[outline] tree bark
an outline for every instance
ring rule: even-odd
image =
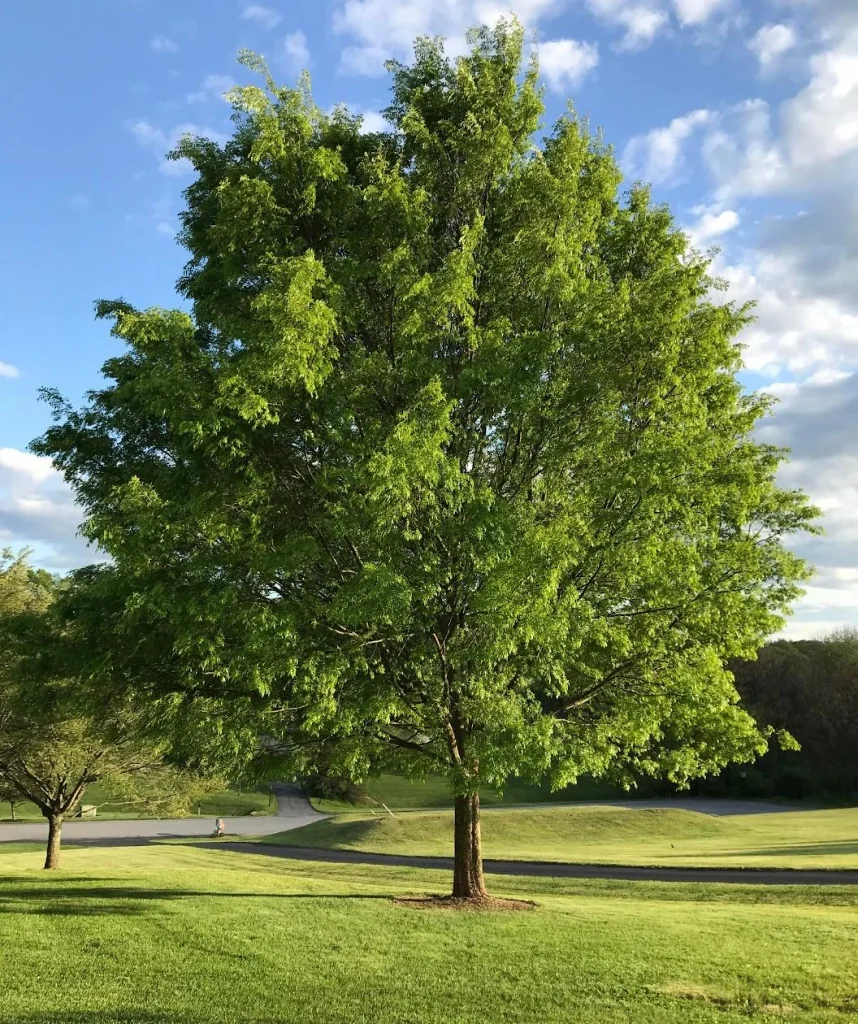
[[[46,869],[55,869],[59,868],[63,817],[59,815],[48,815],[49,832],[46,856],[44,867]]]
[[[479,805],[479,793],[474,793],[466,796],[457,796],[455,800],[454,857],[453,898],[478,899],[487,897],[483,873]]]

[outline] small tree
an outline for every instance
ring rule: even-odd
[[[565,785],[584,772],[628,781],[641,772],[683,782],[764,750],[766,739],[741,707],[724,659],[752,655],[798,593],[807,569],[780,542],[815,515],[802,494],[778,489],[774,476],[784,454],[751,439],[770,399],[742,393],[738,337],[749,310],[713,298],[707,262],[637,185],[621,203],[614,157],[572,112],[563,116],[540,146],[534,142],[542,109],[536,60],[521,74],[522,30],[505,24],[472,34],[470,54],[450,62],[438,42],[420,40],[413,65],[392,64],[391,132],[369,135],[343,107],[328,115],[312,105],[306,81],[297,90],[278,87],[258,58],[244,56],[266,84],[234,91],[236,132],[226,144],[186,138],[176,152],[197,168],[181,221],[190,259],[179,286],[193,313],[102,302],[97,307],[129,349],[104,365],[107,384],[77,413],[51,393],[58,423],[33,447],[63,469],[88,517],[84,532],[112,555],[114,566],[94,575],[116,614],[89,619],[106,631],[98,656],[113,679],[130,678],[141,700],[174,711],[197,738],[212,730],[233,751],[296,750],[311,771],[318,742],[326,765],[357,779],[387,763],[410,773],[443,772],[455,795],[455,896],[483,896],[478,790],[518,775]]]
[[[28,567],[25,553],[15,558],[6,552],[0,565],[0,644],[4,650],[0,679],[0,783],[3,795],[15,794],[36,804],[47,821],[49,829],[45,868],[58,868],[63,821],[75,814],[89,785],[101,781],[109,783],[116,793],[149,809],[182,812],[198,796],[220,785],[179,770],[164,762],[163,749],[141,736],[140,719],[127,705],[102,699],[99,713],[81,707],[80,686],[69,680],[71,646],[50,605],[51,587],[41,573]]]
[[[25,802],[25,798],[16,787],[6,780],[0,777],[0,802],[8,804],[10,808],[12,821],[16,821],[16,808],[21,804]]]

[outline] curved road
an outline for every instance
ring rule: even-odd
[[[858,870],[703,869],[485,860],[484,867],[488,874],[682,882],[705,882],[778,885],[858,885]],[[69,844],[103,846],[140,845],[167,838],[211,836],[214,818],[171,819],[71,820],[64,825],[63,838]],[[208,849],[233,851],[295,860],[452,870],[452,859],[292,847],[238,840],[200,845]],[[225,818],[226,830],[231,835],[260,837],[297,828],[328,816],[316,812],[298,787],[279,782],[273,786],[278,806],[276,815]],[[660,801],[614,801],[615,806],[684,808],[714,815],[762,813],[791,809],[771,804],[682,798]],[[47,823],[0,824],[0,842],[41,842],[47,840]]]
[[[121,845],[127,840],[130,844],[164,838],[210,836],[214,830],[215,816],[174,819],[71,819],[63,825],[63,841],[70,844]],[[262,836],[299,827],[326,817],[316,812],[298,787],[276,782],[273,787],[277,802],[277,815],[244,816],[224,818],[227,833],[243,836]],[[0,823],[0,842],[42,842],[47,840],[47,822]]]

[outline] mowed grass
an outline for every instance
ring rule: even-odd
[[[488,811],[482,816],[483,850],[485,858],[563,862],[710,867],[858,868],[858,808],[742,815],[719,817],[683,810],[588,806]],[[357,818],[353,815],[322,821],[261,840],[285,845],[394,854],[451,856],[453,851],[453,817],[449,811]]]
[[[62,872],[47,874],[37,870],[37,854],[8,854],[0,863],[0,1022],[27,1024],[192,1024],[239,1021],[254,1024],[691,1024],[787,1018],[799,1022],[853,1021],[858,1010],[854,971],[858,952],[858,893],[846,887],[709,886],[490,877],[490,888],[498,895],[537,900],[537,909],[521,912],[422,910],[395,901],[392,897],[448,890],[448,873],[295,862],[222,850],[155,846],[67,851]]]
[[[311,797],[311,804],[322,813],[335,814],[352,813],[365,814],[368,805],[383,809],[384,805],[393,810],[415,810],[451,808],[454,802],[448,783],[443,777],[431,775],[420,781],[415,781],[393,774],[383,774],[364,782],[365,801],[357,805],[339,800]],[[629,794],[610,784],[589,779],[582,779],[575,785],[553,793],[547,785],[533,785],[512,778],[502,794],[489,789],[481,793],[482,806],[538,804],[578,800],[615,799],[629,798]]]

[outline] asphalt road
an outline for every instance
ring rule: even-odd
[[[731,869],[659,868],[627,866],[484,860],[484,870],[487,874],[523,876],[542,876],[640,881],[689,882],[777,885],[858,885],[858,871],[843,870]],[[392,855],[268,845],[261,843],[222,842],[200,845],[208,849],[233,851],[296,860],[343,864],[357,864],[420,868],[453,871],[453,858]]]
[[[157,839],[181,837],[204,837],[212,834],[215,824],[215,817],[191,817],[178,819],[71,819],[63,825],[63,842],[70,844],[122,845],[126,840],[131,844]],[[262,836],[299,827],[325,817],[314,810],[304,794],[295,786],[279,783],[274,788],[278,808],[275,816],[247,816],[224,818],[226,833],[241,836]],[[47,822],[0,823],[0,842],[41,842],[47,840]]]
[[[858,885],[858,871],[656,868],[623,866],[486,860],[483,867],[488,874],[680,882],[704,882],[776,885]],[[67,844],[103,846],[136,846],[167,838],[211,836],[214,818],[169,819],[73,820],[64,824],[63,837]],[[362,864],[452,870],[452,858],[391,855],[291,847],[244,842],[240,840],[199,845],[209,848],[296,860],[348,864]],[[313,810],[305,795],[295,786],[282,783],[273,785],[278,804],[276,815],[225,818],[227,833],[238,837],[263,836],[296,828],[327,817]],[[769,813],[794,809],[785,806],[739,801],[676,798],[650,801],[610,801],[609,805],[637,807],[673,807],[716,815]],[[47,837],[46,823],[0,824],[0,842],[44,842]]]

